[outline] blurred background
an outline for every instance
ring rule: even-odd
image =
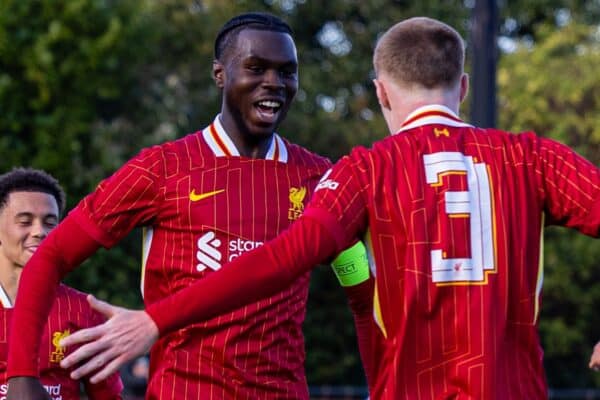
[[[371,55],[377,36],[400,19],[420,15],[434,17],[455,26],[467,40],[467,67],[474,80],[461,116],[467,121],[513,131],[532,130],[572,146],[598,166],[600,159],[600,0],[419,0],[261,0],[0,0],[0,173],[20,165],[42,168],[56,176],[67,189],[69,209],[142,147],[174,139],[203,128],[220,109],[220,96],[211,78],[213,40],[219,27],[236,13],[253,10],[269,11],[286,19],[294,29],[300,64],[300,89],[288,117],[278,133],[336,161],[354,145],[366,145],[388,134],[373,91]],[[563,229],[548,229],[545,238],[545,286],[540,328],[552,398],[600,398],[600,375],[586,369],[592,347],[600,338],[600,324],[595,324],[600,303],[600,245],[590,239]],[[346,299],[327,266],[314,271],[305,326],[307,356],[306,369],[314,398],[364,398],[366,391]],[[119,305],[141,308],[140,285],[141,233],[136,231],[114,249],[99,252],[67,280],[69,284]]]

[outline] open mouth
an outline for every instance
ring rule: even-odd
[[[263,100],[256,103],[256,107],[262,119],[268,120],[270,122],[275,119],[278,113],[282,106],[282,102],[274,100]]]

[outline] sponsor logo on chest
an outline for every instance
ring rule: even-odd
[[[61,384],[54,385],[43,385],[43,386],[50,396],[51,400],[62,400],[61,388]],[[0,384],[0,400],[6,400],[6,396],[8,388],[8,383]]]
[[[211,269],[215,271],[219,270],[224,262],[224,253],[227,252],[227,261],[230,261],[245,252],[250,251],[262,245],[264,242],[257,241],[245,240],[240,238],[236,238],[228,240],[226,249],[222,247],[222,241],[216,237],[215,232],[209,231],[204,234],[197,240],[196,259],[197,263],[196,268],[199,272],[203,271],[207,268]]]
[[[262,241],[247,240],[232,233],[230,234],[217,229],[213,231],[205,231],[196,239],[195,258],[196,263],[195,268],[199,273],[207,269],[215,271],[219,270],[223,265],[244,253],[255,249],[263,245]],[[285,207],[285,202],[288,202],[287,215],[287,220],[290,221],[296,220],[304,211],[308,190],[306,186],[299,185],[298,187],[290,187],[287,193],[287,200],[283,197],[279,199],[281,206]],[[197,202],[217,195],[225,190],[217,190],[219,191],[200,193],[193,191],[189,194],[190,201]],[[270,217],[270,221],[275,221],[279,218],[286,220],[285,211],[283,211],[282,215],[277,218]],[[250,224],[254,221],[248,221]]]

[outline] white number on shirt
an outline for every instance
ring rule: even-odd
[[[446,250],[443,242],[459,238],[443,238],[440,244],[436,244],[437,248],[431,250],[431,258],[432,278],[434,283],[482,282],[485,278],[485,270],[495,270],[494,257],[491,194],[489,178],[487,168],[484,163],[474,163],[473,158],[458,152],[439,152],[423,156],[427,183],[433,186],[442,186],[441,176],[455,173],[466,174],[468,191],[445,191],[445,214],[438,223],[445,224],[450,223],[449,219],[454,215],[468,215],[470,219],[470,240],[471,258],[444,258]]]

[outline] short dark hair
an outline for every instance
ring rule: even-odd
[[[214,53],[215,59],[219,60],[225,51],[225,49],[231,45],[237,37],[240,31],[247,29],[265,30],[269,31],[287,33],[293,36],[293,32],[289,25],[280,18],[268,13],[262,12],[249,12],[235,16],[225,23],[219,31],[216,37],[214,45]]]
[[[64,191],[57,180],[49,174],[44,171],[31,168],[17,167],[8,172],[0,175],[0,209],[4,208],[8,201],[9,194],[13,192],[40,192],[52,195],[56,200],[60,214],[64,211],[66,195]]]
[[[429,89],[437,87],[451,87],[459,83],[464,70],[464,43],[462,38],[456,30],[443,22],[433,19],[424,17],[416,17],[399,22],[388,30],[379,40],[376,46],[373,59],[376,74],[386,74],[398,83],[411,84],[417,84]]]

